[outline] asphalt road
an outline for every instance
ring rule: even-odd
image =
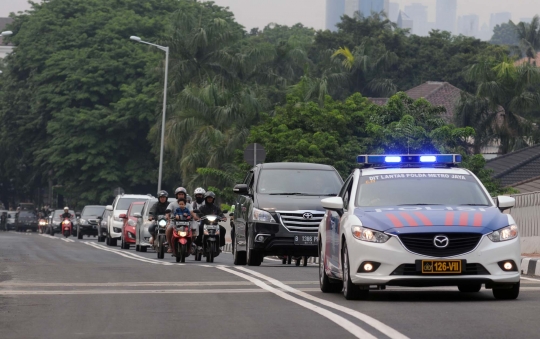
[[[0,338],[53,338],[57,339],[88,338],[388,338],[538,338],[540,331],[540,280],[523,279],[520,297],[514,301],[496,301],[488,289],[475,294],[462,294],[455,288],[434,288],[426,289],[390,288],[384,291],[373,291],[368,301],[347,301],[339,294],[324,294],[319,291],[317,266],[299,267],[283,265],[266,257],[262,267],[233,267],[231,253],[222,253],[211,265],[188,258],[186,264],[176,264],[171,256],[159,261],[152,251],[145,253],[108,247],[92,238],[78,239],[9,232],[0,234]]]

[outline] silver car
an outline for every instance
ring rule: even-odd
[[[136,213],[133,215],[137,216],[136,233],[136,240],[135,247],[136,251],[146,252],[148,247],[151,247],[149,240],[151,236],[148,230],[148,228],[152,225],[152,221],[148,221],[149,217],[149,212],[153,205],[159,201],[156,199],[146,200],[139,218]],[[168,201],[170,203],[176,200],[173,198],[169,198]]]

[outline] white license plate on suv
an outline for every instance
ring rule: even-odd
[[[294,237],[294,244],[297,245],[317,245],[318,243],[318,236],[316,235],[299,235]]]

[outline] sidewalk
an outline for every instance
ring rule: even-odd
[[[523,254],[521,260],[521,271],[523,275],[534,276],[536,277],[540,277],[540,254],[536,253],[534,254]]]

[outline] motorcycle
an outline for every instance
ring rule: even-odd
[[[46,219],[43,218],[39,220],[38,225],[38,230],[39,234],[44,234],[46,232],[46,228],[48,224]]]
[[[199,247],[196,252],[196,256],[195,260],[200,261],[202,256],[206,257],[206,262],[214,263],[214,258],[220,255],[219,247],[220,239],[220,232],[219,221],[221,221],[221,217],[214,215],[203,216],[200,220],[203,222],[203,230],[202,247]]]
[[[172,222],[175,228],[172,240],[173,244],[176,248],[176,262],[180,262],[184,263],[186,258],[190,255],[190,251],[192,239],[192,233],[190,225],[191,225],[190,221],[173,220]]]
[[[166,236],[167,219],[166,219],[165,215],[159,215],[157,218],[156,234],[156,238],[154,240],[153,247],[157,254],[157,259],[163,259],[165,255],[167,245]]]
[[[64,237],[68,238],[72,233],[72,224],[69,218],[64,218],[64,219],[61,224],[61,230]]]

